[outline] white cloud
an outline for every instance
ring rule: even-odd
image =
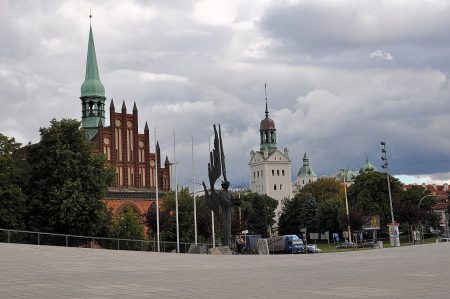
[[[383,51],[379,49],[377,50],[376,50],[369,55],[370,58],[380,58],[386,60],[394,60],[394,58],[390,53]]]
[[[164,74],[146,73],[142,73],[140,77],[145,84],[145,81],[172,81],[182,83],[186,83],[190,80],[188,78],[171,74]]]
[[[205,24],[210,25],[228,25],[232,24],[235,20],[237,15],[237,8],[231,1],[211,0],[203,0],[196,3],[194,8],[193,17],[198,21]]]
[[[424,183],[427,184],[434,184],[441,185],[446,183],[449,184],[450,182],[450,172],[438,174],[430,175],[395,175],[395,177],[399,179],[402,183],[407,184],[420,184],[420,185]]]

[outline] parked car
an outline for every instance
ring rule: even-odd
[[[338,245],[336,245],[336,249],[340,249],[355,248],[356,246],[356,244],[352,242],[346,242],[342,243]]]
[[[369,247],[374,247],[376,244],[377,243],[373,241],[369,241],[365,240],[365,241],[358,243],[358,247],[362,248]]]
[[[450,238],[440,238],[436,240],[436,243],[446,242],[450,242]]]
[[[320,253],[321,251],[322,250],[318,248],[317,245],[313,244],[308,244],[307,247],[307,253]]]

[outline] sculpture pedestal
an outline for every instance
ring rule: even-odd
[[[202,245],[196,244],[198,245],[192,244],[191,244],[188,251],[189,254],[206,254],[207,252],[207,246],[203,244]]]
[[[211,255],[231,255],[232,253],[231,249],[227,246],[221,246],[219,247],[211,248],[209,251]]]
[[[259,255],[268,255],[270,254],[269,251],[267,239],[259,239],[257,244],[258,252]]]

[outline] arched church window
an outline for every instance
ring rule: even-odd
[[[112,160],[111,159],[111,150],[110,139],[108,138],[104,138],[104,153],[107,158],[108,161]]]
[[[121,124],[120,120],[115,120],[115,127],[116,125],[115,132],[115,146],[117,161],[122,161],[122,137],[121,130],[120,128]]]
[[[143,141],[139,141],[139,162],[145,162],[145,158],[144,151],[145,153],[144,143]]]
[[[87,114],[92,115],[93,115],[93,108],[94,102],[93,101],[89,101],[89,113]]]
[[[97,103],[97,115],[101,116],[102,106],[102,104],[99,100]]]

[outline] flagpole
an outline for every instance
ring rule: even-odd
[[[158,174],[158,161],[157,150],[155,150],[155,158],[156,156],[155,163],[155,176],[156,196],[156,213],[157,233],[157,251],[160,252],[160,235],[159,216],[159,193]],[[154,129],[155,147],[157,143],[156,138],[156,128],[154,128]]]
[[[195,241],[195,245],[197,245],[197,227],[196,210],[196,206],[195,187],[195,179],[194,160],[194,142],[193,137],[191,134],[192,148],[192,173],[193,195],[194,213],[194,231]]]
[[[175,130],[174,132],[174,140],[173,138],[174,146],[174,165],[175,185],[175,193],[176,213],[176,227],[177,247],[177,253],[180,253],[179,234],[179,220],[178,215],[179,217],[178,210],[178,189],[177,176],[176,167],[177,163],[176,160],[175,141]]]

